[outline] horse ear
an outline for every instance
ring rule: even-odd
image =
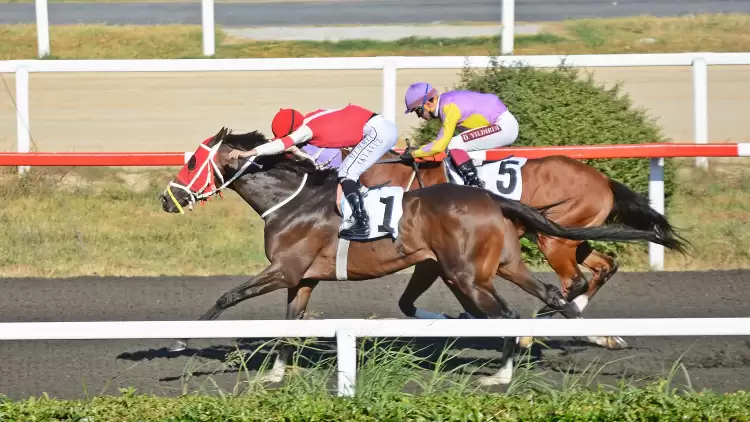
[[[224,128],[222,128],[218,133],[214,135],[208,143],[207,145],[208,147],[212,147],[218,143],[223,137],[223,132]]]

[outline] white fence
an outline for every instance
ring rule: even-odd
[[[466,65],[476,68],[489,66],[491,58],[486,56],[458,57],[454,56],[418,57],[398,56],[380,56],[374,57],[320,58],[208,59],[158,60],[26,60],[0,62],[0,72],[16,72],[17,122],[18,152],[29,152],[29,72],[188,72],[330,70],[383,70],[382,114],[394,122],[400,101],[396,83],[398,69],[460,69]],[[562,62],[575,67],[631,67],[654,66],[691,66],[693,70],[693,114],[694,142],[699,143],[708,143],[708,65],[750,65],[750,53],[694,53],[652,54],[571,55],[503,56],[497,58],[499,64],[508,66],[520,63],[539,68],[555,68]],[[707,160],[703,157],[697,157],[696,165],[707,168]]]
[[[365,337],[513,337],[532,336],[536,337],[595,336],[750,336],[750,318],[654,318],[636,319],[622,318],[617,319],[540,319],[414,320],[330,319],[320,320],[184,321],[67,322],[0,323],[0,340],[96,340],[119,339],[167,339],[178,338],[209,339],[230,338],[335,337],[337,342],[338,395],[352,397],[355,393],[357,366],[356,338]]]
[[[201,0],[202,47],[203,49],[203,55],[209,57],[215,55],[215,29],[214,0]],[[49,20],[48,17],[48,4],[47,0],[35,0],[36,20],[38,47],[38,57],[43,58],[50,54]],[[515,35],[514,30],[515,0],[502,0],[502,24],[501,47],[501,54],[508,55],[513,53]]]

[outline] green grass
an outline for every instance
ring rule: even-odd
[[[520,364],[510,385],[503,392],[492,392],[475,384],[476,370],[463,366],[449,366],[452,357],[438,351],[433,357],[421,357],[413,346],[399,341],[369,340],[360,342],[355,398],[336,397],[336,357],[321,360],[306,370],[291,372],[281,386],[273,388],[262,383],[263,369],[251,375],[247,363],[254,353],[231,352],[222,370],[231,369],[237,372],[237,381],[232,389],[218,389],[209,374],[202,380],[200,388],[187,387],[180,396],[171,398],[142,394],[131,388],[123,388],[117,396],[99,395],[82,400],[60,400],[44,396],[15,401],[0,397],[0,420],[5,421],[225,421],[282,420],[351,421],[517,421],[622,421],[645,420],[749,421],[750,395],[744,391],[721,394],[708,391],[695,391],[690,385],[678,386],[674,381],[678,368],[685,369],[677,360],[667,373],[644,381],[624,380],[615,385],[591,382],[602,368],[590,365],[580,374],[567,373],[562,383],[553,382],[531,364]],[[191,380],[189,370],[184,379]]]
[[[173,176],[173,171],[117,172],[106,169],[79,168],[66,173],[58,169],[48,172],[33,172],[19,184],[14,175],[7,175],[0,187],[0,195],[6,204],[0,211],[0,220],[5,228],[5,240],[0,247],[0,265],[6,276],[35,274],[44,277],[84,274],[96,275],[175,274],[214,274],[227,272],[246,274],[266,265],[263,249],[262,220],[231,191],[225,200],[217,198],[188,216],[169,215],[162,211],[157,196]],[[129,175],[135,184],[128,185]]]
[[[0,220],[5,228],[4,242],[0,243],[0,270],[6,276],[61,277],[88,275],[113,276],[204,275],[226,274],[241,275],[256,272],[268,264],[264,252],[263,223],[259,216],[232,191],[227,191],[224,199],[216,198],[184,215],[168,214],[162,211],[157,197],[178,169],[122,170],[103,168],[44,169],[32,168],[31,174],[20,181],[7,167],[0,181],[0,199],[4,204],[0,211]],[[688,258],[667,250],[665,269],[672,270],[750,268],[750,206],[750,174],[739,164],[713,164],[708,174],[691,170],[689,161],[685,159],[673,205],[667,211],[668,217],[696,247]],[[648,254],[646,244],[633,244],[619,257],[621,270],[647,270]],[[545,264],[534,269],[548,271],[549,267]]]
[[[668,18],[648,17],[574,20],[542,23],[543,33],[536,35],[518,35],[515,40],[515,55],[540,54],[656,53],[668,53],[691,51],[735,52],[750,51],[750,14],[716,14]],[[137,26],[74,25],[52,25],[50,31],[52,59],[75,59],[104,58],[112,59],[189,58],[202,57],[202,38],[200,26],[178,25]],[[346,40],[338,42],[256,41],[230,37],[217,28],[216,58],[310,57],[399,55],[418,56],[447,55],[451,56],[484,55],[498,53],[499,37],[485,37],[450,39],[413,37],[391,42],[381,42],[365,40]],[[37,50],[35,25],[0,25],[0,60],[36,58]]]

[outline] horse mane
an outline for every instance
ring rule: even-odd
[[[306,174],[314,180],[322,182],[330,178],[335,178],[337,174],[336,169],[327,169],[321,170],[317,169],[313,163],[307,160],[290,153],[280,153],[278,154],[258,157],[256,161],[265,167],[288,171],[298,175],[302,175]],[[235,149],[246,151],[251,150],[269,141],[262,132],[255,130],[241,134],[233,134],[230,130],[224,138],[224,144]]]

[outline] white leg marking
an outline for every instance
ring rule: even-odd
[[[589,297],[585,294],[581,294],[573,300],[573,302],[577,307],[580,313],[584,310],[587,305],[589,301]]]
[[[281,382],[283,378],[285,371],[285,364],[281,359],[280,354],[277,353],[276,358],[274,362],[273,368],[263,377],[263,381],[273,383]]]

